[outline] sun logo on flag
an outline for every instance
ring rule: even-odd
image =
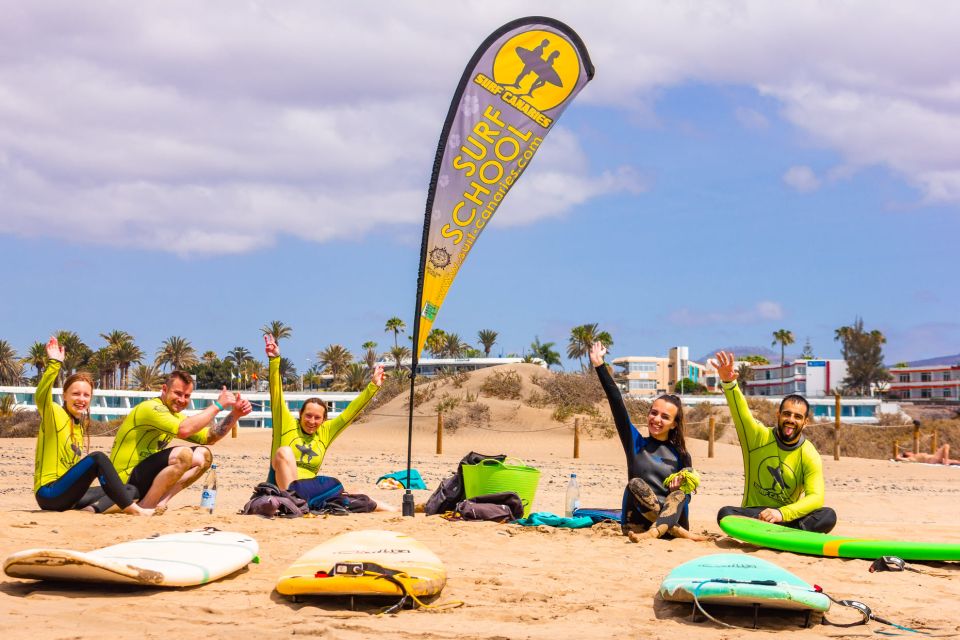
[[[444,247],[435,247],[429,251],[429,260],[432,266],[439,269],[442,269],[450,265],[451,259],[450,253]]]
[[[531,30],[517,35],[505,42],[497,53],[493,65],[493,75],[496,82],[535,108],[541,111],[551,109],[566,100],[576,86],[580,75],[579,55],[569,41],[555,33],[542,30]]]

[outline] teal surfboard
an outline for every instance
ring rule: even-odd
[[[885,555],[893,555],[909,561],[960,561],[960,544],[858,538],[825,534],[798,530],[741,516],[727,516],[720,521],[720,526],[725,533],[734,538],[757,546],[803,554],[830,557],[855,558],[873,560]]]
[[[701,605],[720,605],[825,612],[831,607],[829,598],[795,575],[768,561],[743,554],[714,554],[695,559],[678,566],[670,572],[661,584],[659,593],[664,600],[678,602],[693,602],[695,596]]]

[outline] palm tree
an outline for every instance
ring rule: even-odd
[[[140,364],[133,369],[131,374],[131,378],[134,389],[143,391],[158,390],[163,382],[163,376],[158,365],[148,365]]]
[[[362,348],[365,352],[364,360],[368,369],[372,371],[378,359],[378,354],[376,350],[377,343],[372,341],[363,342]]]
[[[398,334],[404,330],[406,325],[400,317],[392,317],[386,321],[385,332],[394,331],[395,347],[398,346]]]
[[[402,361],[403,360],[411,357],[411,349],[405,346],[396,346],[390,350],[390,356],[394,359],[396,366],[395,370],[400,370]]]
[[[790,331],[785,329],[780,329],[772,333],[774,340],[770,346],[775,346],[779,343],[781,346],[781,361],[780,365],[781,375],[781,381],[787,377],[783,370],[785,355],[785,346],[792,344],[795,342],[794,334]]]
[[[228,351],[228,355],[224,359],[225,362],[232,363],[235,370],[238,372],[245,363],[253,359],[251,352],[246,348],[241,346],[237,346]]]
[[[577,358],[582,370],[583,366],[582,358],[587,355],[593,343],[598,341],[608,348],[613,345],[612,335],[605,331],[599,331],[597,323],[579,325],[572,328],[567,350],[567,356],[572,359]]]
[[[15,349],[5,340],[0,340],[0,384],[9,385],[18,385],[22,377],[23,365],[18,357]]]
[[[71,331],[61,330],[54,333],[60,345],[66,350],[66,356],[61,369],[60,380],[64,379],[78,370],[89,360],[93,353],[91,349],[81,340],[77,333]]]
[[[176,369],[183,370],[196,365],[198,361],[195,350],[189,340],[178,336],[172,336],[163,342],[156,354],[155,364],[161,368],[167,365],[172,369]]]
[[[213,364],[219,361],[219,357],[217,353],[212,350],[208,350],[203,353],[201,357],[202,362],[206,364]]]
[[[539,358],[547,364],[548,368],[553,365],[558,365],[562,366],[561,358],[559,352],[553,350],[554,342],[541,343],[538,337],[535,337],[535,341],[530,346],[532,356]]]
[[[114,348],[114,356],[120,371],[120,386],[123,388],[128,388],[129,380],[129,370],[132,364],[137,364],[141,363],[145,355],[141,349],[134,343],[132,337],[130,339],[121,343]]]
[[[365,388],[369,381],[369,374],[370,370],[363,365],[358,363],[351,363],[346,369],[342,385],[346,391],[361,391]]]
[[[443,357],[446,346],[446,333],[441,329],[437,328],[433,328],[428,335],[425,341],[425,347],[430,353],[436,357]]]
[[[259,380],[266,380],[268,377],[268,368],[260,361],[250,357],[240,365],[239,372],[240,382],[241,386],[248,383],[252,389],[256,390],[259,385]]]
[[[38,382],[47,364],[46,345],[41,342],[36,342],[31,345],[27,356],[21,361],[25,364],[34,367],[36,371],[36,377]]]
[[[282,381],[288,384],[296,381],[298,376],[296,368],[293,362],[289,359],[285,357],[281,357],[279,363],[279,371]]]
[[[261,328],[263,335],[272,334],[278,344],[281,339],[292,337],[292,327],[286,325],[281,321],[275,320],[268,323]]]
[[[462,356],[467,346],[462,340],[458,334],[454,333],[450,333],[445,335],[443,350],[446,357],[451,358],[458,358]]]
[[[107,388],[111,386],[111,379],[115,373],[117,365],[113,350],[110,346],[105,346],[94,352],[85,365],[86,369],[94,375],[98,382],[99,388]]]
[[[742,362],[737,369],[739,386],[742,392],[746,394],[749,383],[753,378],[753,370],[749,363],[745,362]]]
[[[337,344],[332,344],[317,353],[317,360],[323,367],[325,371],[333,376],[335,382],[340,379],[353,359],[352,355],[348,349],[341,345]]]
[[[498,332],[488,329],[483,329],[478,332],[478,340],[483,347],[485,357],[490,357],[490,352],[498,337]]]

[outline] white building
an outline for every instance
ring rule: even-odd
[[[912,367],[901,367],[889,369],[892,377],[888,390],[890,397],[905,400],[923,400],[960,401],[960,364],[952,365],[932,365]]]
[[[795,393],[810,398],[832,397],[834,389],[842,386],[842,380],[847,376],[847,365],[844,359],[798,359],[793,362],[786,362],[782,368],[779,364],[751,365],[753,377],[747,384],[747,395],[770,396],[783,396]]]

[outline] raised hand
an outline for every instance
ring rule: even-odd
[[[280,357],[280,350],[274,336],[268,333],[264,335],[265,347],[265,352],[268,358]]]
[[[738,374],[734,368],[735,358],[733,353],[721,351],[716,354],[717,369],[721,382],[730,382],[738,379]]]
[[[252,405],[249,400],[242,398],[238,392],[235,397],[235,402],[232,411],[242,417],[248,415],[252,410]]]
[[[65,348],[59,345],[57,338],[52,336],[46,345],[46,353],[48,358],[57,361],[63,362],[65,358]]]
[[[232,408],[237,402],[237,396],[232,392],[227,390],[225,386],[223,386],[217,400],[224,409]]]
[[[592,344],[589,353],[590,362],[595,368],[603,364],[605,355],[607,354],[607,348],[601,342],[597,341]]]
[[[374,367],[372,375],[372,382],[378,387],[382,386],[385,376],[384,366],[378,363]]]

